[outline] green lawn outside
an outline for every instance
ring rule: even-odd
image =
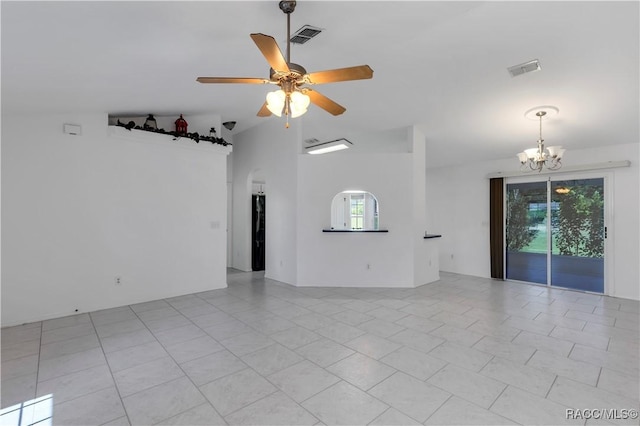
[[[543,254],[547,252],[547,234],[545,229],[539,229],[534,239],[526,246],[520,250],[521,252],[536,253],[543,253]],[[555,244],[553,244],[552,251],[553,254],[558,254],[559,252]]]

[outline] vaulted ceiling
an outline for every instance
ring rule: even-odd
[[[305,45],[292,45],[291,60],[312,71],[367,64],[374,70],[374,79],[315,86],[318,91],[348,108],[342,116],[334,117],[313,105],[302,119],[304,138],[329,139],[348,136],[366,144],[365,134],[416,125],[425,133],[430,166],[459,163],[476,159],[508,158],[524,148],[533,147],[538,135],[538,123],[524,118],[524,111],[539,105],[555,105],[561,113],[544,124],[543,135],[549,144],[559,144],[571,149],[639,141],[640,91],[639,3],[635,1],[501,2],[417,1],[300,1],[291,17],[292,32],[306,24],[325,30]],[[126,115],[220,114],[224,120],[238,121],[234,134],[273,118],[255,117],[271,85],[205,85],[195,82],[197,76],[235,76],[268,78],[269,67],[248,34],[257,32],[272,35],[284,50],[286,43],[286,16],[278,9],[278,1],[110,2],[1,2],[2,114],[46,112],[102,112]],[[507,67],[534,59],[539,59],[542,70],[515,77],[508,75]]]

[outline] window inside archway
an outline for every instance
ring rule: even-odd
[[[331,228],[335,230],[352,230],[356,231],[363,230],[379,230],[379,205],[377,199],[372,193],[365,191],[345,191],[336,195],[333,199],[331,207]]]

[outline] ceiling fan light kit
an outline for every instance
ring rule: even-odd
[[[311,85],[373,78],[373,71],[368,65],[364,65],[309,73],[300,65],[291,62],[290,55],[291,34],[290,29],[290,16],[295,9],[297,1],[279,1],[279,7],[287,16],[287,39],[286,60],[274,38],[270,36],[258,33],[251,34],[250,36],[271,67],[269,79],[257,78],[211,77],[198,77],[197,81],[204,84],[213,83],[274,84],[279,86],[279,90],[268,92],[265,102],[256,115],[263,117],[274,115],[280,117],[284,114],[287,119],[286,127],[289,127],[288,119],[298,117],[306,113],[311,102],[333,115],[339,115],[347,111],[344,107],[307,86]]]
[[[541,172],[543,168],[550,170],[556,170],[561,168],[562,164],[561,160],[566,150],[559,146],[550,146],[545,148],[544,141],[542,138],[542,119],[550,112],[557,114],[559,111],[557,107],[551,106],[534,107],[525,113],[525,117],[530,118],[533,114],[539,121],[539,137],[536,148],[527,149],[517,154],[519,160],[521,165],[521,171],[536,171]]]

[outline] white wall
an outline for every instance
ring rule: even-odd
[[[381,153],[352,153],[342,151],[323,155],[300,155],[298,170],[299,189],[298,194],[298,286],[392,286],[413,287],[412,209],[413,189],[410,183],[412,179],[412,157],[410,153],[385,154]],[[346,190],[365,190],[376,196],[379,204],[379,229],[388,229],[389,233],[323,233],[322,230],[331,228],[331,203],[335,195]]]
[[[404,151],[395,150],[380,152],[381,145],[320,155],[300,155],[298,169],[298,286],[414,287],[439,279],[437,241],[424,239],[425,219],[425,136],[413,127],[403,129],[402,136],[396,131],[393,140],[404,139]],[[336,194],[349,190],[364,190],[376,195],[379,205],[379,229],[388,229],[389,233],[324,233],[320,231],[331,227],[331,204]]]
[[[300,132],[302,120],[293,120],[291,129],[285,129],[282,120],[272,119],[257,127],[235,135],[233,178],[234,206],[233,230],[234,268],[251,271],[251,196],[254,181],[264,181],[266,189],[266,277],[298,286],[385,286],[412,287],[438,279],[436,242],[424,240],[424,136],[410,128],[392,132],[392,151],[381,145],[315,156],[304,154]],[[362,190],[372,192],[379,201],[380,227],[389,233],[323,233],[322,229],[331,227],[331,203],[335,195],[346,190]],[[414,142],[419,146],[419,155],[412,154]]]
[[[265,120],[263,124],[234,135],[233,200],[234,219],[233,224],[233,267],[245,271],[251,271],[251,201],[252,185],[255,175],[265,182],[266,191],[266,215],[265,236],[266,252],[265,277],[291,284],[295,284],[297,259],[296,233],[297,159],[300,137],[299,121],[292,120],[290,128],[286,129],[283,120],[272,118]]]
[[[2,326],[73,314],[76,310],[84,312],[218,288],[226,287],[226,157],[230,149],[188,140],[172,141],[170,136],[143,133],[163,140],[137,140],[108,136],[107,114],[2,116]],[[62,134],[63,123],[82,124],[82,135],[76,136]],[[115,285],[115,276],[123,278],[120,286]]]
[[[512,171],[517,169],[515,156],[514,158],[458,166],[426,169],[427,213],[427,228],[430,233],[442,233],[443,237],[440,242],[440,268],[444,271],[486,277],[490,277],[489,238],[489,182],[486,174],[499,171]],[[614,176],[613,201],[613,224],[609,224],[609,234],[613,241],[613,279],[611,296],[640,300],[640,287],[639,260],[640,256],[639,199],[639,145],[634,143],[594,149],[574,150],[567,152],[564,159],[565,166],[584,165],[608,161],[631,160],[631,167],[610,169]]]
[[[412,177],[413,193],[412,198],[413,220],[413,231],[411,237],[413,242],[414,270],[414,284],[419,285],[439,280],[439,249],[440,243],[439,239],[425,239],[424,235],[427,230],[427,202],[433,200],[427,200],[425,175],[426,171],[426,154],[425,135],[415,126],[409,129],[408,138],[412,147]]]
[[[227,267],[233,267],[233,240],[232,236],[233,232],[233,151],[227,157],[227,172],[226,176],[227,186],[227,226],[226,230],[227,246]],[[223,127],[222,128],[222,136],[224,140],[232,144],[233,144],[233,136],[230,131]]]

